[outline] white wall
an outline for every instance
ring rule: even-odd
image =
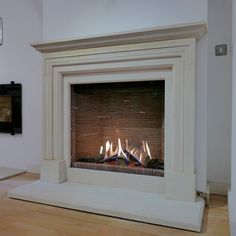
[[[232,4],[232,0],[208,0],[208,57],[207,64],[208,68],[207,91],[207,144],[208,154],[207,152],[208,160],[208,181],[211,183],[218,183],[219,192],[222,187],[220,184],[229,183],[230,178],[231,136],[231,101],[232,79],[232,55],[231,51],[232,33],[232,25],[231,20]],[[228,44],[228,55],[224,56],[215,56],[215,44]]]
[[[232,15],[233,20],[231,21],[233,22],[232,29],[233,35],[232,39],[233,49],[233,59],[232,66],[233,64],[232,73],[233,71],[232,80],[232,139],[231,160],[231,192],[229,196],[229,207],[231,231],[231,235],[234,236],[236,235],[236,0],[233,0]]]
[[[176,1],[170,0],[92,0],[44,0],[44,21],[43,30],[44,40],[59,40],[103,34],[133,30],[145,28],[202,21],[207,21],[207,0],[180,0]],[[198,190],[202,191],[206,191],[207,176],[206,139],[206,124],[207,120],[206,115],[206,80],[207,76],[206,65],[207,39],[205,36],[198,44],[199,52],[197,56],[198,67],[197,70],[197,91],[198,95],[197,104],[198,119],[196,123],[197,133],[197,138],[196,142],[197,150],[196,166],[197,174],[197,182]]]
[[[142,28],[159,26],[177,24],[207,20],[207,0],[179,0],[177,1],[169,0],[89,0],[44,0],[44,40],[53,40],[88,36],[100,34],[106,34],[116,32],[139,29]]]
[[[33,42],[37,42],[42,40],[42,0],[0,0],[0,15],[3,19],[4,28],[3,31],[3,44],[0,48],[0,83],[8,83],[12,80],[19,83],[22,83],[23,89],[23,133],[12,136],[9,134],[0,134],[0,166],[4,166],[20,168],[26,168],[32,165],[38,165],[42,157],[42,121],[41,117],[42,111],[42,106],[41,102],[42,96],[41,91],[42,93],[42,70],[41,55],[29,46]]]

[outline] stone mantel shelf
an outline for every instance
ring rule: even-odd
[[[46,53],[64,51],[81,49],[94,48],[108,46],[115,46],[129,44],[150,42],[189,38],[194,38],[198,39],[207,32],[207,26],[205,22],[198,22],[196,23],[192,23],[180,25],[158,27],[154,28],[150,28],[137,31],[132,31],[114,34],[93,36],[92,37],[75,39],[51,42],[36,43],[32,45],[35,49],[42,53]]]

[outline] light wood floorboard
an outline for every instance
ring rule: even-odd
[[[109,217],[93,214],[34,203],[11,199],[6,196],[6,192],[10,189],[35,180],[40,177],[37,175],[27,173],[1,181],[0,182],[0,236],[54,236],[203,236],[229,236],[228,212],[227,207],[227,201],[226,197],[215,195],[211,196],[211,202],[210,207],[205,209],[203,226],[201,233],[197,233],[165,227],[126,220]]]

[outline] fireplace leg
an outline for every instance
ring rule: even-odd
[[[184,201],[191,202],[195,202],[196,198],[196,186],[195,182],[196,177],[195,174],[187,173],[174,172],[170,171],[165,171],[166,191],[166,196],[168,199]]]
[[[41,164],[40,179],[43,181],[53,183],[62,183],[66,181],[66,162],[63,160],[43,160]]]

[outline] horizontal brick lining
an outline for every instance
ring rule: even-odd
[[[131,174],[145,175],[154,176],[164,177],[164,172],[163,170],[137,167],[120,166],[112,165],[100,164],[92,163],[74,162],[73,164],[72,162],[72,167],[85,169],[89,169],[102,171],[106,171],[119,172]]]

